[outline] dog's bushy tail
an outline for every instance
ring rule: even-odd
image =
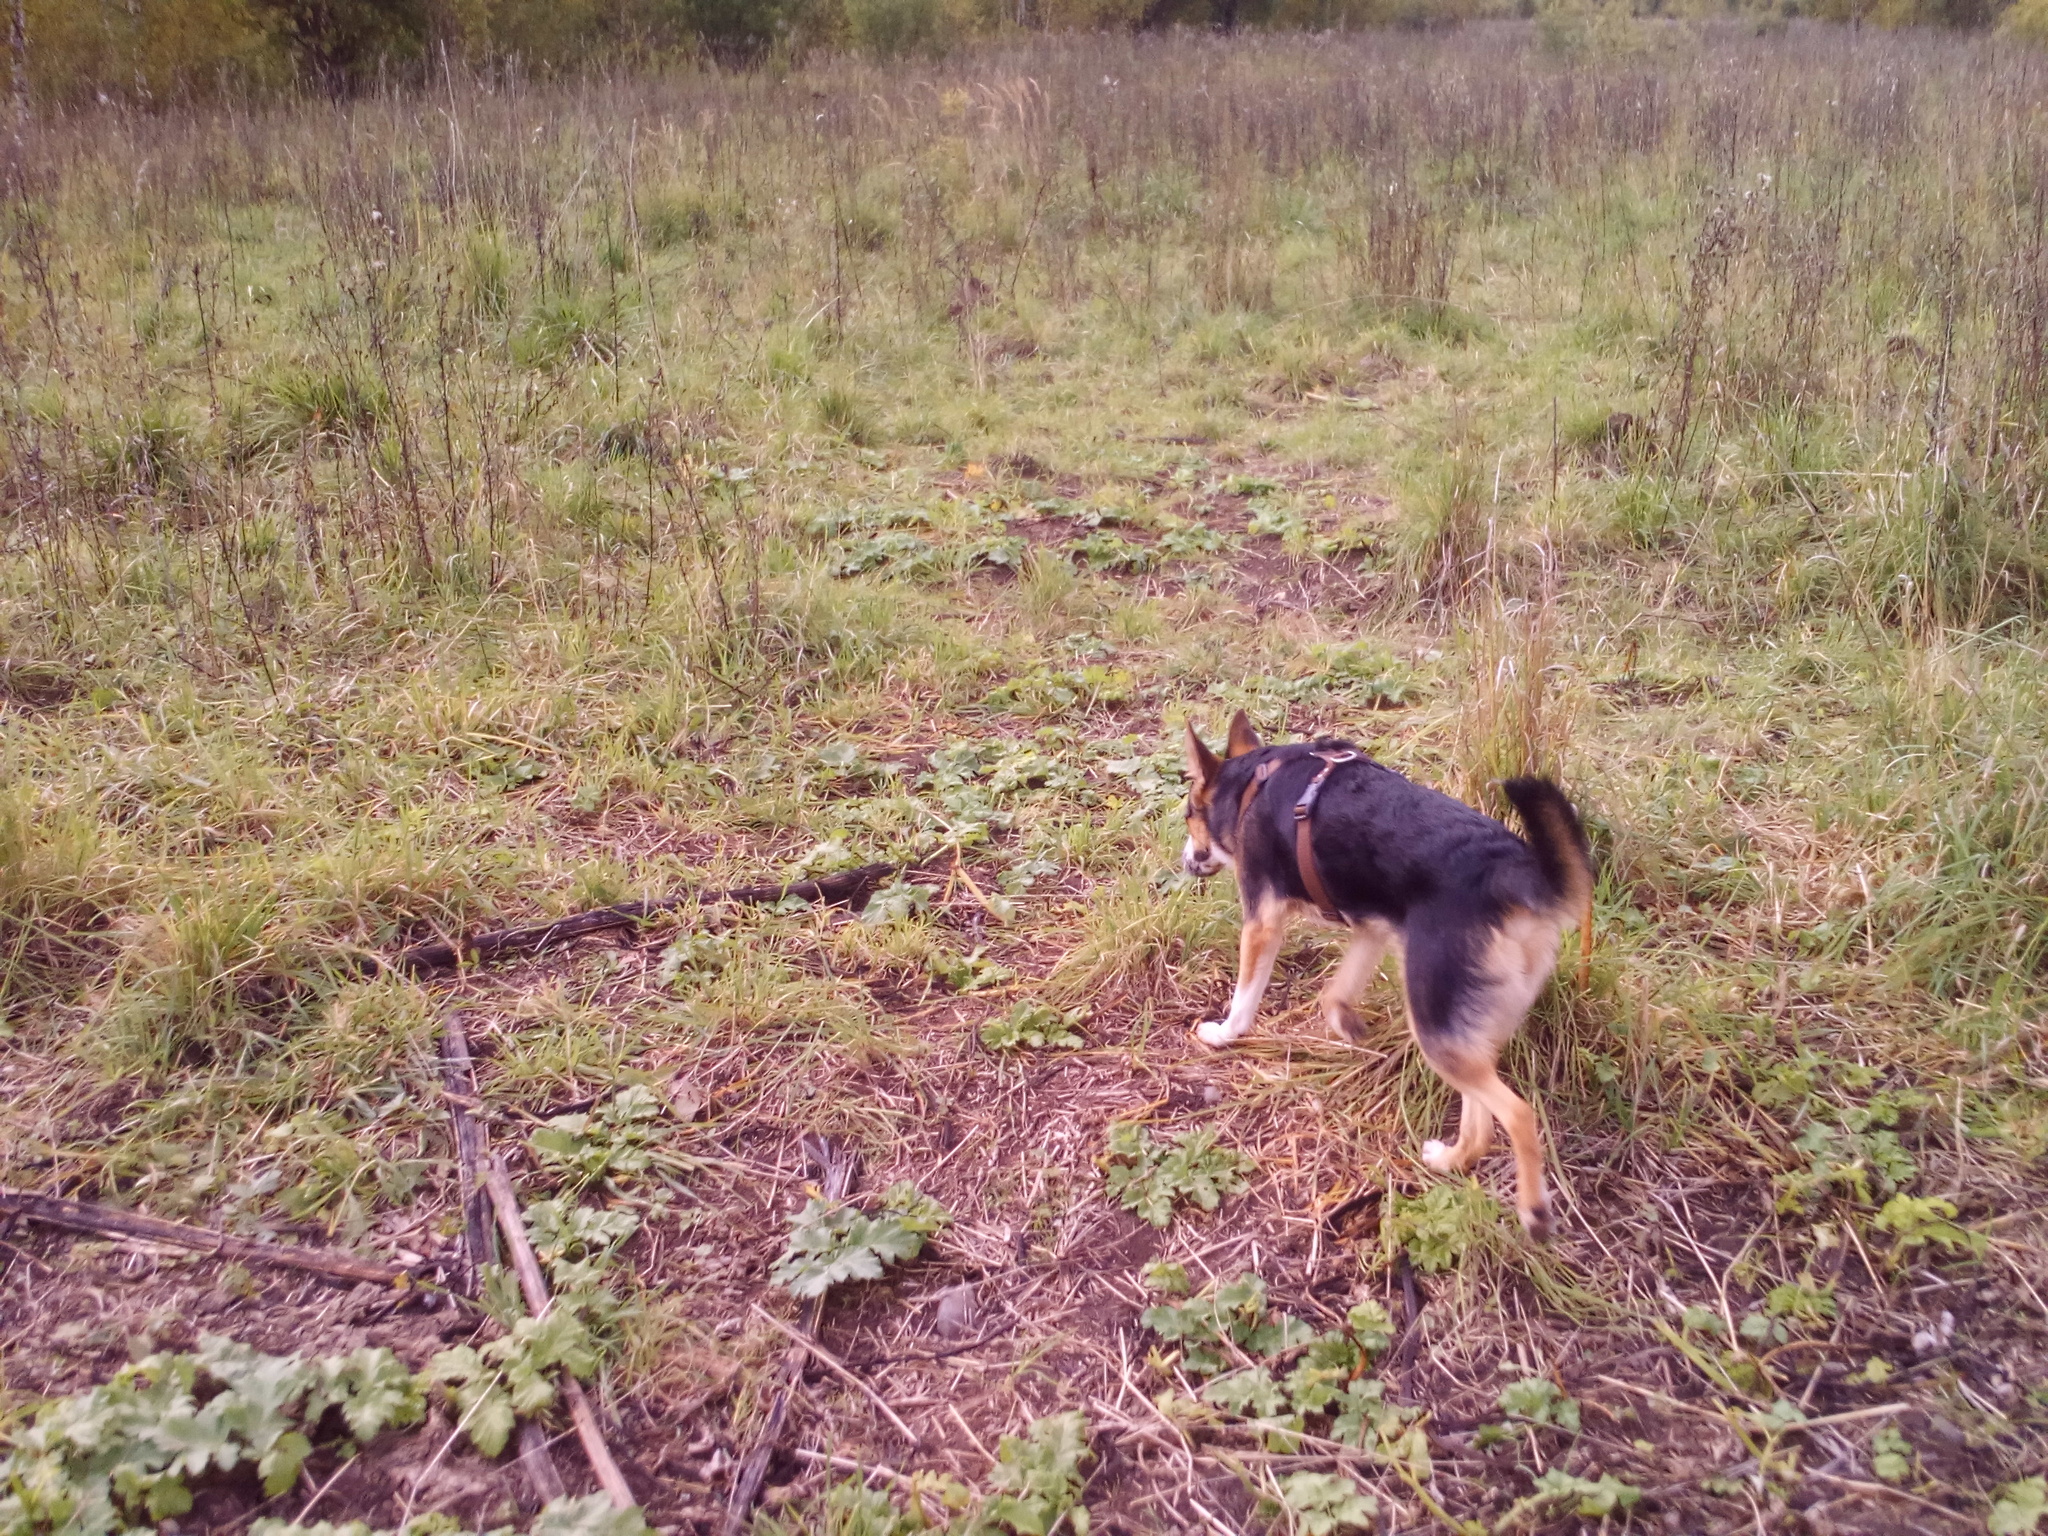
[[[1519,814],[1538,865],[1560,911],[1574,916],[1587,910],[1592,895],[1594,876],[1589,843],[1577,812],[1556,785],[1542,778],[1525,777],[1506,780],[1501,788]]]

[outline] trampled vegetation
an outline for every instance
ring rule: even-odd
[[[736,1500],[755,1531],[2034,1530],[2048,1501],[2048,1175],[2048,614],[2048,101],[2042,57],[1988,38],[1695,31],[1602,17],[1438,36],[1041,41],[925,65],[496,88],[449,72],[430,94],[135,116],[116,106],[30,123],[8,156],[0,346],[0,1184],[409,1267],[419,1284],[347,1288],[254,1261],[18,1221],[0,1235],[0,1531],[316,1524],[621,1532],[569,1430],[585,1394],[648,1525],[711,1532]],[[1441,1180],[1416,1160],[1452,1108],[1409,1050],[1393,985],[1369,993],[1370,1049],[1325,1038],[1313,1004],[1331,943],[1309,935],[1284,959],[1260,1034],[1217,1056],[1187,1036],[1230,990],[1234,895],[1178,874],[1181,720],[1216,731],[1240,705],[1271,733],[1343,732],[1397,767],[1486,805],[1504,773],[1555,772],[1589,816],[1601,864],[1591,985],[1553,983],[1506,1064],[1546,1120],[1562,1234],[1535,1249],[1499,1201],[1506,1160]],[[572,946],[437,974],[380,966],[409,944],[681,891],[703,897]],[[503,1159],[535,1269],[469,1272],[454,1115]],[[867,867],[851,904],[716,896]]]

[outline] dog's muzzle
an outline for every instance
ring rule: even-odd
[[[1185,841],[1182,860],[1183,869],[1190,875],[1198,878],[1206,878],[1224,867],[1225,862],[1213,848],[1203,849],[1197,847],[1191,836]]]

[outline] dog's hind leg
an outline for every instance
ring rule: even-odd
[[[1477,1041],[1455,1042],[1440,1039],[1423,1043],[1424,1056],[1434,1070],[1463,1095],[1459,1142],[1448,1148],[1437,1142],[1425,1144],[1424,1161],[1439,1172],[1465,1171],[1485,1151],[1494,1119],[1506,1130],[1516,1161],[1518,1215],[1527,1232],[1539,1241],[1551,1235],[1552,1215],[1546,1189],[1540,1135],[1534,1109],[1499,1078],[1490,1050]]]
[[[1353,929],[1348,949],[1320,995],[1323,1017],[1334,1035],[1362,1044],[1366,1037],[1365,1027],[1353,1005],[1377,970],[1384,956],[1399,936],[1391,926],[1382,922],[1370,921]]]
[[[1535,1112],[1497,1074],[1498,1055],[1518,1028],[1555,962],[1556,925],[1517,912],[1500,924],[1482,953],[1473,954],[1454,933],[1410,925],[1406,975],[1411,1025],[1428,1065],[1463,1096],[1459,1141],[1448,1149],[1439,1144],[1424,1148],[1425,1162],[1441,1171],[1464,1170],[1485,1151],[1495,1119],[1505,1129],[1516,1159],[1518,1213],[1526,1231],[1539,1240],[1551,1234],[1552,1215],[1545,1185],[1543,1152]]]
[[[1277,903],[1265,904],[1248,914],[1241,930],[1239,975],[1230,1010],[1225,1019],[1197,1024],[1195,1034],[1202,1043],[1214,1047],[1224,1047],[1241,1038],[1252,1029],[1279,952],[1286,925],[1283,911]]]
[[[1422,1160],[1431,1170],[1442,1173],[1464,1173],[1485,1156],[1491,1145],[1495,1118],[1480,1097],[1468,1092],[1462,1095],[1458,1139],[1451,1145],[1437,1140],[1428,1140],[1423,1145]]]

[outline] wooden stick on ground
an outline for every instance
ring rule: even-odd
[[[9,1190],[0,1187],[0,1214],[15,1215],[45,1224],[98,1235],[128,1237],[167,1244],[238,1260],[301,1270],[338,1281],[390,1284],[415,1278],[409,1268],[328,1249],[293,1247],[277,1243],[240,1237],[107,1206]]]
[[[541,950],[585,935],[626,927],[697,900],[705,904],[771,904],[792,896],[822,904],[855,903],[899,871],[897,864],[877,863],[813,880],[739,888],[709,893],[682,893],[573,914],[551,922],[491,931],[451,941],[439,940],[411,946],[387,961],[375,956],[365,957],[360,964],[365,971],[391,970],[411,975]]]
[[[811,1339],[755,1303],[752,1310],[842,1380],[867,1397],[913,1448],[920,1444],[919,1437],[900,1417],[875,1388],[862,1381],[835,1356]]]
[[[724,1536],[739,1536],[758,1496],[786,1419],[791,1398],[810,1352],[806,1345],[793,1345],[785,1354],[779,1370],[780,1383],[767,1417],[750,1452],[740,1466],[728,1502],[723,1530]],[[843,1200],[850,1190],[857,1165],[857,1155],[836,1145],[829,1137],[805,1136],[802,1145],[809,1160],[819,1170],[823,1195],[830,1200]],[[821,1295],[807,1304],[800,1327],[804,1335],[815,1334],[825,1299]]]
[[[518,1458],[520,1467],[530,1486],[536,1503],[541,1506],[566,1495],[566,1488],[553,1460],[550,1448],[550,1437],[545,1429],[532,1419],[521,1422],[518,1439]]]
[[[456,1284],[462,1294],[475,1298],[480,1288],[482,1267],[497,1257],[492,1241],[491,1199],[482,1185],[481,1164],[486,1152],[486,1130],[471,1108],[480,1106],[464,1022],[461,1013],[452,1010],[445,1019],[443,1041],[444,1085],[458,1165],[458,1185],[464,1228]],[[519,1426],[518,1461],[537,1509],[566,1494],[565,1486],[553,1459],[547,1431],[529,1419]]]
[[[545,1316],[552,1303],[548,1287],[526,1233],[518,1200],[501,1163],[495,1157],[489,1160],[484,1183],[495,1209],[499,1225],[530,1312],[537,1318]],[[615,1508],[631,1508],[638,1502],[607,1447],[594,1410],[579,1381],[565,1369],[559,1376],[560,1391],[590,1465]]]
[[[461,1013],[450,1011],[443,1027],[443,1075],[458,1166],[458,1188],[464,1220],[463,1256],[457,1278],[458,1289],[473,1298],[477,1293],[481,1267],[495,1258],[491,1242],[489,1198],[480,1185],[480,1165],[485,1149],[485,1129],[470,1111],[477,1102],[475,1078]]]

